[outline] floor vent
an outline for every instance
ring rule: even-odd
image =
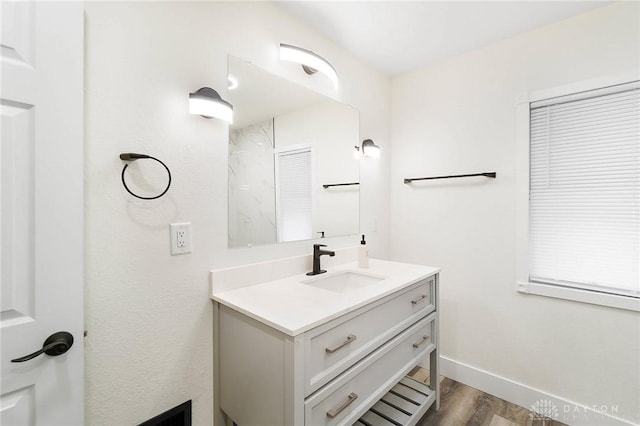
[[[191,400],[188,401],[173,408],[153,418],[142,423],[137,426],[191,426],[192,424],[191,420],[192,406]]]

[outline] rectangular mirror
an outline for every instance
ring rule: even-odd
[[[238,58],[229,55],[229,100],[234,107],[234,121],[229,130],[229,214],[228,235],[229,247],[242,247],[357,234],[359,229],[359,162],[354,156],[354,146],[359,145],[359,113],[355,109],[277,76]]]

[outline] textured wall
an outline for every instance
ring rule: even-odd
[[[187,95],[203,86],[212,86],[226,98],[227,54],[235,55],[357,108],[361,113],[361,136],[372,138],[389,152],[389,81],[268,3],[226,2],[86,2],[86,136],[85,169],[86,278],[86,424],[113,425],[137,424],[188,399],[194,399],[194,425],[212,424],[212,308],[208,293],[208,273],[210,269],[311,252],[310,242],[227,250],[227,125],[218,120],[207,120],[187,113]],[[388,244],[388,155],[380,161],[362,161],[362,229],[370,235],[372,256],[386,256]],[[136,200],[127,194],[119,181],[122,164],[117,154],[129,151],[147,153],[166,161],[173,174],[173,184],[167,195],[156,201]],[[277,47],[281,41],[317,51],[332,62],[340,75],[340,87],[335,90],[327,79],[307,77],[298,66],[279,62]],[[169,256],[169,222],[192,222],[193,254]],[[164,184],[164,175],[152,164],[138,162],[130,168],[131,185],[151,193]],[[357,244],[355,236],[326,240],[333,249]],[[377,223],[377,233],[373,232],[374,217]]]
[[[395,78],[392,82],[392,259],[441,266],[441,352],[443,356],[578,403],[619,408],[618,415],[640,422],[639,402],[640,398],[640,317],[639,313],[562,300],[518,294],[516,290],[516,107],[519,94],[626,71],[640,73],[640,36],[639,5],[636,1],[611,5]],[[406,185],[401,182],[404,177],[454,174],[496,170],[497,180],[478,178]]]

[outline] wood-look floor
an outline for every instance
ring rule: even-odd
[[[537,419],[531,411],[445,377],[441,377],[440,381],[441,399],[439,411],[429,410],[419,422],[416,426],[561,426],[565,424],[549,419]],[[415,379],[427,383],[429,379],[429,371],[421,368],[417,368],[409,374]]]

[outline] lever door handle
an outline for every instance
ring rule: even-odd
[[[51,356],[57,356],[65,353],[72,347],[74,339],[72,335],[67,332],[63,331],[61,332],[57,332],[48,337],[43,344],[43,347],[39,350],[31,354],[11,360],[11,362],[24,362],[32,359],[44,353]]]

